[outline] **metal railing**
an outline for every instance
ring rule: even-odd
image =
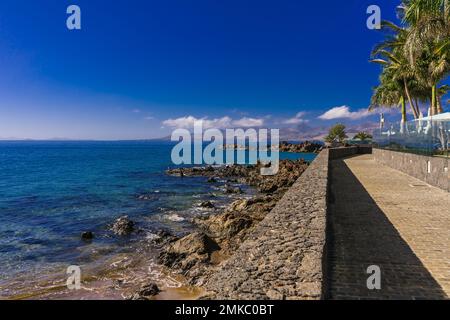
[[[421,119],[405,122],[386,122],[373,132],[373,140],[374,146],[379,148],[425,155],[448,158],[450,157],[450,119],[435,120],[429,117]]]

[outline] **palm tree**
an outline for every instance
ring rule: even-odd
[[[324,138],[325,142],[330,143],[338,142],[342,144],[347,137],[345,130],[346,126],[342,124],[337,124],[335,125],[329,129],[329,131],[328,135]]]
[[[408,26],[408,36],[405,43],[404,49],[409,61],[414,68],[418,79],[431,89],[431,116],[443,111],[442,107],[439,101],[438,84],[450,73],[450,0],[403,0],[402,13],[404,23]]]
[[[425,18],[423,17],[438,16],[450,17],[450,4],[449,0],[403,0],[402,6],[399,7],[403,12],[403,19],[408,22],[412,24],[416,24],[421,22],[420,21]],[[432,26],[425,26],[428,28],[432,28]]]
[[[371,102],[370,109],[380,106],[394,107],[400,105],[402,109],[402,120],[406,121],[405,102],[406,98],[415,118],[421,117],[419,102],[423,103],[430,102],[430,115],[443,112],[442,98],[449,91],[449,87],[440,83],[450,74],[450,0],[404,0],[398,8],[399,17],[402,23],[401,27],[389,21],[383,21],[382,29],[387,32],[386,39],[372,50],[371,62],[377,63],[383,66],[380,78],[380,85],[376,87]]]
[[[407,98],[415,119],[419,118],[419,112],[418,107],[414,102],[411,95],[410,88],[415,85],[414,71],[408,59],[405,57],[403,48],[407,38],[408,34],[407,30],[398,26],[391,22],[387,21],[383,21],[382,26],[383,29],[395,33],[394,35],[389,35],[386,40],[379,44],[372,52],[373,59],[369,61],[383,65],[385,70],[389,70],[393,81],[397,81],[399,85],[403,86],[403,89],[397,89],[402,91],[402,96]]]
[[[373,138],[372,135],[369,134],[363,131],[356,133],[355,136],[354,135],[353,139],[358,139],[362,141],[364,141],[369,140]]]
[[[395,77],[395,73],[393,69],[385,68],[382,73],[380,77],[380,84],[374,88],[374,92],[371,98],[371,102],[369,108],[369,112],[376,108],[385,107],[391,108],[399,106],[401,107],[402,121],[404,124],[407,120],[406,115],[406,108],[405,97],[406,95],[404,87],[401,82]]]
[[[442,97],[446,95],[450,92],[450,86],[448,85],[441,85],[437,90],[437,105],[438,113],[440,113],[444,112],[442,104]]]

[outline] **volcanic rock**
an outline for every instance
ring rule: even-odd
[[[128,216],[122,216],[115,221],[111,228],[112,231],[117,235],[121,236],[128,235],[132,232],[133,232],[135,223],[128,218]]]

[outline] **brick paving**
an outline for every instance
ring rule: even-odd
[[[330,206],[330,227],[331,235],[329,276],[330,280],[329,296],[333,299],[447,299],[450,295],[450,193],[428,185],[423,182],[374,161],[371,155],[361,155],[344,159],[331,161]],[[381,290],[371,290],[367,288],[366,281],[370,274],[365,273],[369,265],[378,265],[381,270]]]

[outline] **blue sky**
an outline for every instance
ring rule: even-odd
[[[382,37],[380,33],[366,28],[366,8],[374,3],[381,7],[383,19],[394,20],[397,1],[361,0],[307,2],[295,0],[262,1],[234,0],[221,1],[211,0],[141,0],[113,1],[85,0],[57,1],[45,0],[35,1],[1,0],[0,8],[0,138],[133,139],[160,137],[169,134],[172,128],[194,119],[205,118],[212,125],[234,125],[295,126],[306,122],[310,126],[327,126],[338,121],[352,124],[377,121],[378,116],[367,116],[361,109],[367,108],[373,86],[377,84],[379,67],[368,62],[371,49]],[[66,7],[76,3],[81,9],[82,29],[70,31],[66,27]],[[325,120],[318,117],[334,107],[342,107],[337,112],[342,118]]]

